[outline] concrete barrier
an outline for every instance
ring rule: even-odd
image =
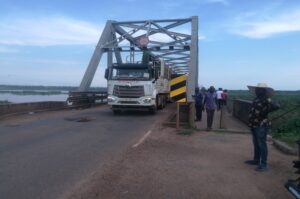
[[[40,102],[26,103],[10,104],[4,105],[0,105],[0,117],[6,116],[7,115],[20,114],[24,113],[41,111],[46,110],[56,110],[66,108],[67,106],[66,102],[56,102],[51,101],[47,102]]]
[[[235,117],[246,124],[248,124],[248,120],[249,110],[250,112],[252,102],[247,100],[236,99],[234,100],[233,101],[233,116]]]
[[[273,140],[273,145],[278,149],[284,153],[290,155],[298,155],[298,150],[295,148],[291,147],[287,144],[281,141],[274,139]]]

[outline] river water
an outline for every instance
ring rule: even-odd
[[[64,94],[44,95],[19,95],[8,93],[0,93],[0,101],[8,101],[12,103],[23,103],[32,102],[51,101],[66,101],[68,97],[68,94]]]

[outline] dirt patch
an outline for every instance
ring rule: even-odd
[[[95,174],[92,178],[81,187],[68,196],[68,198],[149,198],[195,198],[216,199],[221,198],[242,199],[264,198],[277,199],[292,198],[284,188],[284,184],[288,178],[293,177],[292,161],[298,157],[284,155],[269,145],[269,158],[270,170],[264,173],[260,173],[255,171],[253,166],[245,165],[244,161],[251,158],[252,148],[250,135],[229,134],[225,134],[210,132],[196,132],[188,136],[179,135],[172,129],[167,128],[158,130],[149,137],[143,144],[136,148],[129,149],[123,156],[113,164],[108,166],[103,172]]]

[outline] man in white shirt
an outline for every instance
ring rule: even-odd
[[[217,109],[220,110],[223,104],[223,100],[222,96],[223,92],[222,88],[219,88],[217,92],[216,90],[217,98]]]

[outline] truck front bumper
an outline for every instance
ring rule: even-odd
[[[138,98],[117,98],[119,97],[109,95],[107,99],[108,103],[108,104],[112,106],[112,108],[139,108],[137,107],[144,108],[150,108],[155,107],[156,103],[156,99],[151,97],[152,96],[146,96]]]

